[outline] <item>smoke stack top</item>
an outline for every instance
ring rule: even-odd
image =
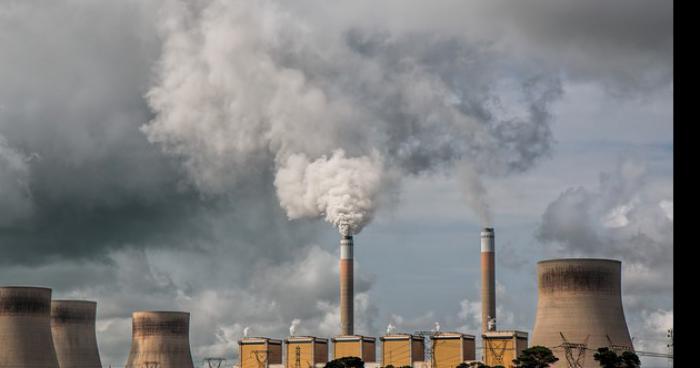
[[[494,228],[490,227],[484,227],[481,232],[481,252],[495,252],[495,239]]]

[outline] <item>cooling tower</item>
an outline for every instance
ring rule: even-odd
[[[495,236],[493,228],[484,228],[481,232],[481,273],[482,285],[481,289],[482,311],[482,333],[489,331],[495,331],[496,306],[495,293]],[[489,320],[493,321],[489,326]]]
[[[599,259],[553,259],[539,262],[537,267],[538,281],[538,304],[531,344],[549,347],[560,360],[552,367],[570,367],[569,361],[577,362],[583,368],[591,368],[599,366],[592,356],[601,347],[625,348],[632,351],[632,345],[623,310],[621,295],[621,262],[615,260]]]
[[[0,367],[23,368],[59,368],[51,333],[50,317],[51,303],[51,289],[31,287],[0,287]]]
[[[75,300],[52,300],[51,305],[51,328],[56,354],[60,368],[102,368],[97,345],[95,326],[96,310],[96,302]]]
[[[354,295],[353,286],[353,237],[350,235],[345,235],[341,238],[340,245],[340,313],[341,335],[349,336],[354,334],[353,309],[353,299]]]
[[[193,368],[193,362],[190,350],[189,337],[189,313],[183,312],[140,311],[132,314],[132,347],[127,361],[126,368]]]

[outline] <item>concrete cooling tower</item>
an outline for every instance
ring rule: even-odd
[[[625,319],[621,296],[621,261],[600,259],[554,259],[539,262],[537,267],[538,281],[538,300],[536,318],[533,330],[532,345],[539,345],[549,347],[560,360],[552,367],[576,367],[587,368],[600,367],[592,356],[599,347],[611,347],[617,351],[632,350],[632,343]]]
[[[56,354],[60,368],[102,368],[98,350],[95,327],[96,311],[96,302],[76,300],[52,300],[51,305],[51,328]]]
[[[59,368],[52,338],[50,321],[51,299],[51,289],[31,287],[0,287],[0,367],[23,368]]]
[[[132,347],[127,361],[126,368],[194,368],[189,343],[189,313],[183,312],[169,312],[142,311],[132,313]]]

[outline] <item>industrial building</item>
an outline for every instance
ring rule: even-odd
[[[21,368],[26,367],[59,368],[51,332],[51,289],[35,287],[0,287],[0,366]]]
[[[239,348],[239,368],[270,368],[270,366],[281,365],[283,356],[282,349],[282,340],[262,337],[251,337],[238,340]]]
[[[376,351],[375,346],[376,340],[374,337],[370,337],[358,335],[354,335],[352,336],[337,336],[332,338],[333,346],[333,359],[337,359],[345,357],[358,357],[367,363],[372,363],[376,362]]]
[[[398,333],[394,334],[390,334],[380,337],[382,348],[381,366],[385,367],[392,364],[395,367],[414,366],[415,362],[424,361],[425,357],[425,346],[423,337],[409,334],[403,334]]]
[[[438,332],[430,336],[432,347],[432,368],[453,368],[465,361],[475,360],[475,336],[456,332]]]
[[[519,331],[487,331],[482,335],[483,355],[483,363],[489,366],[496,366],[501,365],[507,368],[513,367],[513,359],[517,358],[522,351],[528,347],[528,336],[527,332]]]
[[[132,313],[132,345],[125,368],[194,368],[189,343],[189,313],[185,312],[140,311]]]
[[[560,360],[552,366],[559,368],[573,365],[585,368],[599,367],[592,356],[599,347],[611,347],[617,350],[633,350],[631,338],[627,327],[623,310],[621,294],[621,262],[616,260],[579,258],[581,259],[555,259],[538,262],[537,267],[538,297],[537,309],[531,344],[549,347]]]
[[[51,305],[51,330],[58,363],[60,368],[102,368],[97,343],[95,326],[96,318],[96,309],[97,303],[93,301],[73,300],[52,300]]]
[[[289,337],[285,339],[286,355],[286,368],[310,368],[323,367],[328,360],[328,339],[309,336],[301,336],[297,337]]]

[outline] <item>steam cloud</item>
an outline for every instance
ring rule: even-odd
[[[383,165],[378,154],[369,157],[347,158],[343,150],[336,150],[330,158],[324,156],[312,162],[303,154],[291,155],[277,173],[275,184],[280,203],[287,212],[290,219],[309,217],[325,216],[325,220],[338,228],[342,235],[358,234],[364,226],[371,221],[378,195],[383,183]]]
[[[232,191],[242,177],[272,172],[278,197],[289,218],[323,217],[345,234],[356,234],[372,219],[380,198],[398,183],[388,173],[418,175],[439,170],[451,171],[459,162],[470,161],[471,168],[463,183],[469,203],[486,224],[491,220],[484,188],[479,184],[481,175],[502,175],[526,170],[550,150],[551,138],[548,104],[562,94],[558,78],[520,71],[516,72],[498,60],[508,59],[486,46],[453,36],[445,37],[428,32],[392,34],[385,29],[323,28],[271,1],[256,2],[211,0],[185,6],[177,1],[164,8],[160,32],[164,40],[155,80],[146,97],[156,116],[142,128],[151,142],[160,144],[165,151],[182,158],[193,184],[202,192],[218,194]]]

